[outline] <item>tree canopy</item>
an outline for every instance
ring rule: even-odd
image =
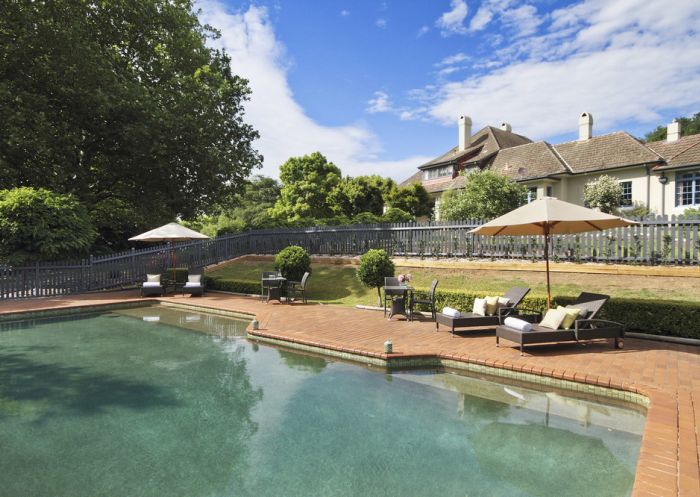
[[[328,201],[336,214],[354,217],[361,213],[369,213],[379,216],[383,215],[384,199],[396,186],[393,180],[376,175],[343,178],[329,194]]]
[[[691,117],[677,117],[676,120],[680,123],[682,136],[692,135],[700,133],[700,111]],[[645,142],[651,142],[665,140],[667,137],[667,125],[660,125],[652,131],[645,135]]]
[[[434,206],[434,202],[427,190],[420,184],[415,183],[404,187],[396,188],[389,192],[385,197],[387,204],[391,207],[403,210],[415,217],[430,216]]]
[[[520,206],[526,202],[527,188],[504,176],[487,170],[471,173],[468,178],[464,189],[447,191],[443,196],[440,205],[440,218],[447,220],[480,219],[488,220],[504,214]]]
[[[334,214],[334,209],[328,199],[330,193],[341,181],[341,170],[319,152],[315,152],[310,155],[289,158],[280,168],[280,178],[282,185],[280,196],[272,210],[272,215],[288,221],[294,221],[304,218],[320,218],[329,217]]]
[[[112,246],[137,231],[174,219],[178,215],[189,217],[203,211],[206,206],[238,191],[244,179],[262,161],[252,144],[259,134],[243,120],[244,104],[250,93],[247,81],[233,74],[227,54],[204,45],[207,39],[218,35],[199,23],[190,0],[163,0],[83,1],[57,0],[50,2],[5,2],[0,22],[0,187],[33,186],[73,194],[88,207],[106,245]],[[114,211],[126,214],[114,219]]]
[[[8,190],[0,190],[0,232],[2,236],[0,247],[0,261],[16,265],[59,259],[67,259],[84,255],[92,244],[97,234],[86,209],[72,194],[56,194],[45,189],[36,189],[29,187],[21,187]]]

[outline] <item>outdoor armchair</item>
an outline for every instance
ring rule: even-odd
[[[156,296],[161,296],[165,294],[165,288],[161,279],[161,274],[146,274],[146,281],[142,283],[141,292],[141,297]]]
[[[395,298],[403,298],[405,292],[401,290],[386,290],[386,287],[384,290],[384,316],[386,316],[387,310],[387,301],[391,302]],[[391,286],[399,286],[402,284],[397,277],[384,277],[384,287]]]
[[[433,280],[431,286],[430,290],[426,299],[413,299],[411,303],[411,314],[413,314],[413,310],[416,305],[424,305],[428,307],[431,313],[432,320],[436,320],[435,294],[436,288],[439,282],[438,280]]]
[[[504,296],[509,301],[507,305],[497,308],[495,315],[482,315],[471,312],[461,313],[460,317],[454,317],[446,315],[442,313],[436,313],[436,331],[439,331],[440,324],[450,327],[453,336],[456,328],[462,328],[481,327],[490,328],[502,324],[504,319],[509,316],[517,316],[518,318],[530,321],[536,321],[540,319],[540,314],[521,314],[519,307],[521,303],[530,290],[528,287],[513,287],[506,292]]]
[[[288,301],[293,301],[297,296],[301,296],[303,304],[307,303],[306,296],[306,285],[310,274],[309,272],[305,272],[300,282],[294,281],[287,281],[287,297]]]
[[[609,299],[607,295],[582,292],[573,304],[565,307],[569,309],[581,309],[584,313],[574,321],[573,326],[569,329],[552,329],[534,323],[530,331],[522,331],[503,325],[496,327],[496,343],[499,347],[499,340],[503,339],[520,344],[520,353],[523,354],[525,345],[560,342],[566,342],[596,339],[612,338],[616,349],[624,347],[625,324],[607,320],[597,319],[596,316]]]
[[[183,295],[185,294],[189,294],[192,296],[201,296],[204,294],[205,288],[204,274],[203,270],[195,270],[188,275],[187,281],[182,288]]]

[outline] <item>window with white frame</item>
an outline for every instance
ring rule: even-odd
[[[700,205],[700,171],[696,171],[691,173],[679,174],[676,177],[676,206],[687,206]]]
[[[633,206],[632,195],[632,181],[620,181],[620,185],[622,193],[620,199],[620,206]]]
[[[535,200],[537,199],[537,187],[528,187],[527,198],[527,202],[530,203]]]
[[[452,176],[453,170],[453,165],[446,165],[448,166],[443,166],[424,170],[423,175],[423,180],[428,180],[435,179],[447,176]]]

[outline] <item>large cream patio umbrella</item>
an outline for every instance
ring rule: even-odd
[[[544,250],[546,266],[547,292],[547,306],[551,307],[550,277],[549,270],[549,255],[550,235],[555,234],[567,234],[594,231],[602,231],[608,229],[633,225],[638,223],[615,216],[559,200],[552,197],[544,197],[520,207],[481,226],[470,231],[475,234],[495,236],[500,235],[517,236],[540,235],[545,236],[545,245]]]
[[[173,222],[127,239],[130,241],[154,242],[172,242],[187,241],[199,239],[209,239],[210,237],[185,227],[177,223]],[[173,279],[175,279],[176,254],[174,246],[172,252]]]

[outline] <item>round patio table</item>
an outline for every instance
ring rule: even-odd
[[[392,285],[384,287],[385,293],[397,296],[392,299],[391,310],[388,319],[390,320],[393,315],[402,314],[410,321],[412,321],[412,310],[410,305],[406,306],[413,298],[413,294],[414,288],[406,285]]]

